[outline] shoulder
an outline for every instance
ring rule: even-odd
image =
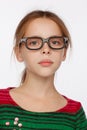
[[[10,87],[7,88],[3,89],[0,89],[0,105],[3,104],[8,104],[8,103],[10,100],[9,101],[10,97],[9,93]]]
[[[6,89],[0,89],[0,97],[1,97],[7,94],[9,90],[9,88],[4,88]]]
[[[59,110],[62,112],[66,112],[74,114],[81,110],[82,108],[81,102],[71,99],[65,96],[63,97],[67,100],[67,104],[63,109]]]
[[[4,94],[7,94],[10,88],[9,86],[8,88],[0,89],[0,96]]]
[[[75,116],[76,120],[76,126],[78,127],[75,127],[82,130],[84,130],[82,129],[87,130],[87,119],[86,114],[81,103],[81,102],[74,100],[68,98],[69,101],[68,106],[69,111],[72,112],[72,115]]]
[[[73,111],[77,111],[80,110],[81,106],[82,108],[81,102],[68,98],[67,97],[68,103],[68,107],[72,109]]]

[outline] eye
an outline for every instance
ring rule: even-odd
[[[52,41],[52,44],[57,45],[59,44],[59,41]]]
[[[59,46],[63,43],[59,40],[53,40],[52,42],[51,40],[51,45],[54,46]]]
[[[33,45],[37,45],[39,43],[36,41],[32,41],[28,44]]]
[[[38,46],[39,43],[38,40],[34,40],[30,39],[27,41],[28,46]]]

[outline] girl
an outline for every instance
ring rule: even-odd
[[[20,62],[24,62],[25,66],[25,70],[22,78],[20,86],[18,87],[3,89],[0,90],[0,129],[7,130],[5,129],[12,130],[66,130],[87,130],[87,120],[83,109],[80,102],[75,101],[70,99],[65,96],[61,95],[56,89],[54,85],[54,77],[56,70],[60,68],[61,62],[65,60],[67,52],[67,50],[70,45],[71,48],[71,44],[70,35],[67,28],[62,20],[55,14],[51,12],[47,11],[42,11],[38,10],[29,13],[22,19],[17,28],[15,34],[15,43],[14,50],[18,61]]]

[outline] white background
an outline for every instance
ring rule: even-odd
[[[86,113],[87,115],[87,0],[13,0],[15,1],[9,0],[0,0],[0,88],[6,88],[10,86],[17,86],[19,82],[18,81],[20,80],[21,72],[23,68],[23,66],[16,62],[16,60],[10,55],[12,55],[13,41],[15,30],[19,22],[24,15],[29,12],[36,9],[50,10],[56,13],[63,19],[69,30],[72,38],[73,49],[71,54],[71,52],[68,53],[66,61],[64,62],[56,74],[55,81],[56,88],[61,92],[61,94],[65,95],[73,99],[77,100],[81,102]]]

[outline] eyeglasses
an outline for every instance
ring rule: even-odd
[[[20,39],[19,46],[22,46],[20,45],[24,43],[27,49],[32,50],[37,50],[41,49],[44,45],[46,42],[50,48],[55,50],[64,49],[62,48],[67,48],[68,44],[68,38],[67,37],[59,36],[53,36],[45,39],[40,37],[25,37]]]

